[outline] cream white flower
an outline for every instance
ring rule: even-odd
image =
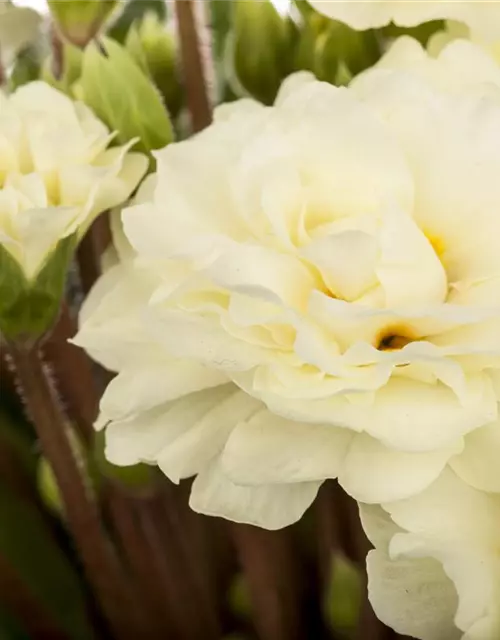
[[[196,474],[191,504],[198,510],[276,528],[299,518],[324,478],[336,477],[355,499],[372,503],[398,500],[420,492],[437,478],[447,463],[460,460],[467,473],[474,473],[474,460],[462,451],[465,437],[496,421],[500,359],[500,255],[497,249],[500,197],[500,94],[491,91],[439,92],[413,75],[393,72],[355,89],[339,89],[299,74],[285,84],[275,107],[267,108],[246,100],[217,110],[215,123],[193,139],[170,146],[157,154],[158,174],[144,186],[137,204],[123,212],[125,233],[138,255],[118,267],[129,272],[113,287],[111,271],[91,297],[77,342],[119,374],[103,397],[99,425],[107,427],[108,456],[116,463],[156,462],[172,480]]]
[[[428,21],[445,19],[458,21],[466,25],[479,36],[488,40],[500,39],[500,4],[496,2],[485,2],[481,0],[461,0],[457,1],[439,0],[310,0],[311,5],[315,7],[319,12],[331,18],[344,22],[353,28],[359,30],[382,27],[392,22],[403,27],[413,27]]]
[[[81,236],[99,213],[122,202],[130,195],[147,169],[147,158],[141,154],[127,152],[131,145],[107,149],[113,136],[85,105],[74,101],[42,82],[34,82],[22,87],[9,96],[0,94],[0,242],[18,262],[29,279],[35,275],[59,240],[76,232]]]
[[[368,555],[369,596],[376,613],[380,619],[400,633],[424,640],[497,640],[500,636],[500,531],[498,525],[500,518],[500,495],[478,491],[469,486],[448,470],[430,487],[418,496],[382,506],[361,505],[362,522],[366,532],[375,547]]]
[[[365,84],[370,83],[378,84],[381,77],[395,71],[410,73],[436,89],[451,92],[458,92],[479,87],[485,91],[488,84],[500,87],[500,66],[489,50],[466,39],[451,39],[437,46],[430,46],[428,51],[416,40],[408,36],[403,36],[395,40],[385,55],[371,68],[358,75],[351,84],[354,89],[364,91]]]

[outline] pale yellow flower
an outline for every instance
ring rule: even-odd
[[[500,535],[498,524],[500,517],[500,495],[477,491],[458,479],[451,471],[446,471],[435,483],[418,496],[382,506],[361,505],[361,515],[364,528],[375,547],[368,555],[369,596],[377,616],[399,633],[423,640],[497,640],[500,636]]]
[[[85,105],[74,101],[42,82],[33,82],[22,87],[9,96],[0,94],[0,242],[20,264],[26,276],[31,279],[44,263],[47,257],[61,239],[75,233],[81,237],[95,217],[101,212],[126,200],[135,188],[147,169],[147,158],[141,154],[128,152],[130,146],[107,148],[113,136]]]
[[[496,239],[500,231],[500,94],[491,88],[443,93],[415,75],[392,72],[354,89],[339,89],[299,73],[285,84],[274,108],[243,101],[217,110],[214,124],[196,137],[157,152],[158,172],[143,189],[137,204],[123,212],[125,234],[137,253],[118,266],[129,273],[114,286],[111,271],[91,299],[77,341],[118,374],[103,398],[99,426],[107,425],[108,455],[112,461],[127,465],[142,460],[158,464],[172,480],[196,474],[191,504],[198,510],[272,527],[282,526],[301,516],[325,478],[336,477],[351,495],[364,502],[394,501],[419,493],[462,451],[465,436],[497,420],[500,359],[500,256]],[[464,457],[461,464],[471,473],[471,458]]]

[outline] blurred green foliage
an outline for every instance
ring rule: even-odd
[[[360,570],[348,559],[341,553],[332,553],[329,581],[323,605],[326,619],[332,631],[339,637],[348,639],[353,638],[357,627],[360,615],[364,588],[363,580]]]

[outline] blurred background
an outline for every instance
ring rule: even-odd
[[[320,640],[325,639],[395,640],[398,636],[376,620],[366,598],[365,557],[369,546],[359,525],[356,504],[332,481],[324,485],[316,502],[299,524],[280,531],[270,532],[197,515],[188,509],[189,481],[175,487],[151,467],[115,468],[104,460],[102,439],[91,435],[99,398],[111,374],[90,363],[86,355],[66,341],[75,333],[79,305],[99,275],[110,238],[108,222],[105,215],[97,221],[81,245],[71,270],[66,298],[57,327],[43,349],[44,362],[62,406],[73,424],[73,444],[89,489],[124,564],[130,599],[141,615],[140,633],[130,631],[130,637],[188,640]],[[159,0],[131,0],[108,3],[97,28],[86,16],[88,1],[2,0],[0,4],[0,81],[7,91],[40,78],[73,98],[85,101],[110,128],[118,131],[117,144],[140,135],[139,148],[149,153],[169,142],[168,122],[181,140],[207,125],[213,106],[247,96],[271,105],[283,79],[295,70],[310,70],[320,79],[341,86],[377,60],[391,39],[403,31],[390,26],[379,31],[355,32],[316,13],[305,0],[178,0],[176,4]],[[114,637],[83,574],[66,525],[64,509],[50,465],[41,454],[6,347],[0,341],[0,638],[16,640],[37,639],[85,640]],[[132,68],[156,90],[138,107],[138,89],[127,70]],[[106,106],[107,91],[120,96],[128,116],[126,122]],[[410,32],[424,43],[442,24],[430,23]],[[105,54],[110,40],[119,45],[121,72]],[[91,64],[87,49],[93,40],[101,47],[101,58]],[[152,109],[161,110],[167,126],[150,125]]]

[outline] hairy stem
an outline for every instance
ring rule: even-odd
[[[68,437],[68,426],[50,382],[47,377],[38,350],[12,344],[11,355],[19,378],[28,412],[36,429],[43,451],[52,467],[63,499],[67,520],[88,579],[95,591],[110,628],[116,638],[129,638],[138,637],[138,631],[135,604],[127,589],[127,580],[113,548],[102,527],[98,508],[90,492]]]
[[[194,132],[200,131],[210,124],[212,118],[205,77],[199,35],[196,28],[195,5],[194,0],[175,0],[175,6],[181,53],[183,77],[192,124]]]

